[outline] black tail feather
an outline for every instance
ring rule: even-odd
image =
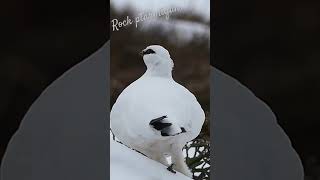
[[[164,116],[157,118],[150,121],[149,125],[153,127],[155,129],[160,131],[172,125],[172,123],[165,122],[163,121],[166,117],[167,119],[167,116]]]
[[[172,127],[172,123],[171,123],[166,120],[167,116],[161,116],[161,117],[151,120],[149,124],[152,128],[156,129],[156,130],[161,132],[161,136],[174,136],[183,133],[187,132],[186,131],[184,127],[180,127],[181,131],[181,132],[176,130]]]

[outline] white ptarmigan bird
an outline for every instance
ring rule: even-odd
[[[115,102],[110,113],[111,129],[117,138],[126,145],[142,153],[150,158],[163,164],[172,172],[178,171],[192,178],[192,174],[186,164],[182,150],[185,144],[197,137],[200,132],[205,119],[205,115],[203,110],[195,97],[191,92],[181,85],[174,81],[172,77],[172,72],[174,64],[168,51],[160,45],[150,45],[140,53],[143,57],[144,62],[147,68],[146,72],[138,79],[124,89]],[[166,156],[171,156],[172,165],[167,162]]]

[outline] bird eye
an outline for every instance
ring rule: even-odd
[[[155,54],[155,51],[151,49],[146,49],[148,50],[143,51],[143,55],[150,54]]]

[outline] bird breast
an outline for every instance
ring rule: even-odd
[[[149,139],[153,139],[156,134],[150,127],[149,123],[152,119],[166,115],[172,123],[182,127],[186,127],[187,131],[189,131],[190,140],[199,134],[204,120],[204,114],[199,103],[197,101],[193,94],[172,79],[166,78],[154,78],[141,78],[131,84],[121,93],[111,111],[111,126],[115,129],[121,129],[119,133],[132,136],[132,138],[138,138],[146,140]]]

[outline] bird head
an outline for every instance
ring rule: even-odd
[[[140,52],[140,54],[143,58],[144,62],[147,67],[147,72],[149,72],[154,75],[158,75],[160,76],[167,75],[171,75],[171,72],[174,65],[173,61],[170,57],[170,55],[168,51],[163,47],[159,45],[152,45],[145,48],[145,49]]]

